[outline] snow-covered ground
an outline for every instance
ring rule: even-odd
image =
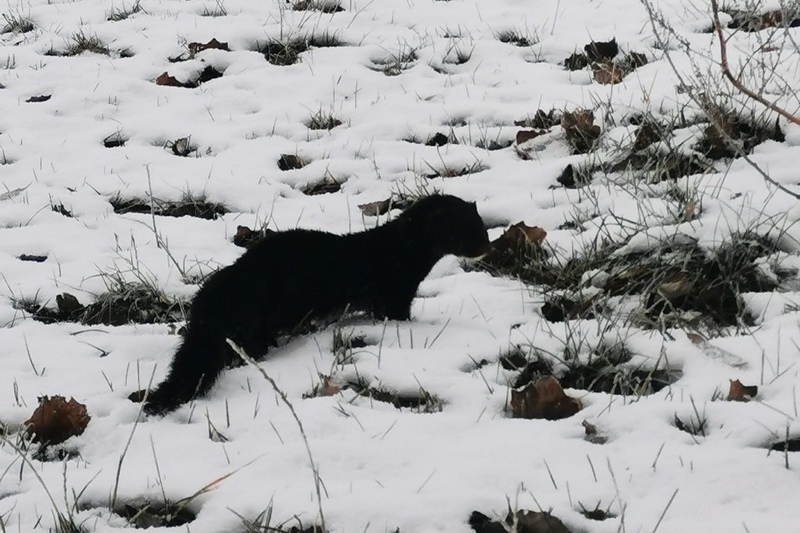
[[[186,505],[197,518],[173,530],[207,533],[246,531],[246,523],[270,507],[273,525],[320,524],[320,507],[330,532],[465,532],[472,510],[503,519],[509,509],[549,510],[575,532],[786,532],[800,529],[800,460],[795,452],[768,452],[771,444],[799,434],[797,388],[800,356],[797,199],[771,185],[743,158],[713,162],[713,170],[653,185],[634,173],[598,172],[588,187],[567,189],[556,181],[566,166],[613,162],[646,113],[667,122],[684,119],[671,144],[688,152],[707,125],[665,57],[644,5],[635,0],[491,0],[350,0],[336,13],[294,9],[286,2],[143,0],[139,2],[8,0],[0,25],[30,19],[35,29],[0,33],[0,422],[8,428],[0,447],[0,531],[55,530],[55,508],[91,532],[129,527],[108,503],[175,502],[208,488]],[[605,315],[551,323],[540,312],[548,290],[466,267],[453,257],[443,259],[420,286],[410,322],[375,322],[362,315],[286,341],[259,364],[287,395],[302,422],[323,487],[319,503],[307,451],[292,413],[252,366],[227,370],[209,395],[164,417],[143,417],[127,395],[163,378],[180,337],[169,324],[110,326],[35,322],[19,305],[26,300],[55,307],[55,296],[67,292],[90,304],[115,279],[146,282],[189,302],[202,276],[235,260],[244,250],[231,243],[238,225],[279,230],[300,227],[343,233],[370,228],[387,218],[363,215],[359,204],[436,190],[476,202],[493,239],[517,221],[546,229],[550,260],[566,260],[602,238],[626,245],[618,253],[651,249],[668,236],[690,237],[711,251],[746,229],[777,239],[783,251],[763,259],[765,271],[783,273],[777,290],[742,295],[756,323],[718,328],[645,328],[636,318],[639,297],[610,297]],[[507,405],[517,372],[503,368],[501,358],[510,352],[561,354],[574,340],[624,342],[633,366],[682,372],[672,385],[644,397],[566,389],[584,405],[579,414],[558,421],[514,419]],[[798,90],[798,29],[734,34],[727,50],[755,87],[795,112],[790,96]],[[655,5],[675,32],[667,44],[673,63],[686,79],[701,75],[712,98],[733,91],[720,81],[709,5],[685,0],[665,0]],[[44,395],[73,397],[87,407],[91,420],[85,432],[61,445],[68,459],[41,461],[18,449],[21,428]],[[591,109],[603,133],[593,154],[575,156],[561,126],[521,145],[513,144],[520,122],[538,111]],[[590,68],[566,71],[563,60],[587,44],[614,38],[623,54],[638,52],[650,60],[616,84],[598,84]],[[775,181],[797,191],[800,127],[778,120],[786,141],[765,141],[749,157]],[[149,205],[149,197],[175,203],[188,196],[222,204],[229,211],[215,220],[115,213],[110,199],[137,199]],[[435,398],[428,408],[398,407],[345,388],[330,395],[314,395],[325,375],[338,387],[357,380],[384,391]],[[292,65],[272,65],[261,51],[269,42],[312,39],[317,42]],[[210,66],[224,75],[193,88],[158,85],[164,72],[185,84]],[[760,388],[750,403],[725,400],[731,379]],[[366,346],[345,354],[331,350],[336,335],[363,337]],[[110,51],[63,55],[79,41],[96,38]],[[342,184],[339,193],[304,195],[304,187],[326,180]],[[277,164],[283,154],[296,155],[308,165],[284,171]],[[608,438],[603,444],[585,440],[584,420]],[[342,122],[331,130],[308,128],[314,116]],[[174,152],[184,137],[195,150],[183,158]],[[458,142],[426,147],[437,132]],[[193,50],[215,38],[229,49]],[[467,168],[472,172],[452,177],[425,177]],[[605,521],[584,516],[595,508],[607,512]],[[763,67],[779,76],[761,84]],[[21,256],[47,256],[43,262],[20,260]],[[756,105],[739,96],[737,108]],[[125,146],[103,146],[119,136]]]

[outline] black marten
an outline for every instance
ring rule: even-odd
[[[418,201],[396,218],[379,227],[358,233],[343,235],[300,229],[271,233],[254,245],[233,264],[211,275],[198,291],[193,301],[184,339],[174,356],[168,376],[149,396],[144,409],[151,414],[168,412],[197,396],[206,395],[224,368],[237,359],[226,341],[228,337],[253,357],[262,356],[278,336],[296,331],[310,320],[329,317],[346,309],[365,311],[378,318],[405,320],[410,318],[410,306],[420,283],[439,259],[448,254],[476,258],[489,252],[489,239],[475,205],[450,195],[433,195]]]

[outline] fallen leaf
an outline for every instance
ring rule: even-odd
[[[698,206],[698,201],[690,201],[685,204],[683,215],[683,220],[687,222],[693,220],[697,212]]]
[[[486,515],[474,510],[467,521],[475,533],[573,533],[566,527],[562,521],[548,512],[540,512],[524,510],[510,511],[503,522],[492,519]]]
[[[86,428],[91,418],[87,412],[86,406],[78,402],[72,398],[67,402],[63,396],[41,397],[39,405],[30,418],[23,424],[32,435],[35,441],[50,444],[58,444],[73,436],[81,435]]]
[[[449,142],[448,136],[440,132],[438,132],[432,136],[426,141],[425,146],[432,146],[439,147],[447,145]]]
[[[377,201],[358,205],[358,206],[362,213],[366,216],[377,216],[385,214],[389,211],[391,203],[391,199],[387,199],[385,200]]]
[[[38,103],[47,101],[53,96],[51,95],[39,95],[37,96],[33,96],[27,99],[26,102],[31,103]]]
[[[608,437],[599,433],[596,426],[585,420],[582,423],[585,430],[585,434],[584,439],[589,442],[595,444],[604,444],[608,441]]]
[[[278,164],[279,169],[283,171],[287,171],[293,169],[297,169],[301,168],[306,165],[306,162],[298,156],[291,154],[283,154],[279,157]]]
[[[522,222],[518,222],[510,227],[499,237],[489,244],[489,252],[482,260],[484,263],[498,266],[506,263],[510,260],[522,254],[526,254],[533,249],[540,248],[547,234],[545,230],[539,227],[529,227]]]
[[[166,86],[181,87],[187,87],[187,85],[177,80],[175,77],[171,76],[166,72],[164,72],[156,78],[156,85]]]
[[[77,313],[81,312],[85,309],[74,295],[65,292],[56,296],[56,301],[59,312],[68,316],[72,316]]]
[[[601,133],[601,128],[594,124],[594,115],[592,111],[588,110],[579,109],[572,112],[567,112],[562,116],[561,125],[565,132],[568,140],[577,153],[585,153],[591,150]]]
[[[506,523],[514,531],[518,533],[572,533],[560,519],[547,512],[539,512],[523,510],[519,510],[514,513],[510,513],[506,519]]]
[[[333,382],[332,378],[329,376],[321,375],[322,381],[318,390],[318,396],[333,396],[341,392],[342,388],[341,386]]]
[[[589,61],[592,62],[610,62],[619,52],[619,48],[614,37],[611,41],[603,42],[592,42],[584,46],[584,50]]]
[[[707,341],[705,337],[697,333],[691,332],[686,332],[686,335],[689,340],[696,345],[705,346]]]
[[[547,130],[554,126],[559,125],[561,117],[559,113],[554,109],[551,109],[548,113],[540,109],[536,111],[533,117],[527,117],[523,120],[514,121],[514,125],[519,127],[536,129],[541,130]]]
[[[564,66],[567,70],[574,71],[580,70],[584,68],[589,65],[589,60],[585,54],[575,52],[564,60]]]
[[[205,43],[193,42],[188,44],[187,48],[191,54],[196,54],[202,51],[210,49],[216,49],[226,51],[230,51],[229,47],[227,42],[219,42],[216,38],[212,38],[209,42]]]
[[[516,143],[519,145],[544,134],[548,132],[542,130],[519,130],[516,135]]]
[[[679,298],[685,296],[691,292],[693,287],[689,274],[686,272],[678,270],[673,270],[667,274],[658,286],[658,293],[671,302]]]
[[[517,418],[556,420],[569,417],[581,410],[583,406],[579,399],[570,397],[565,393],[558,380],[552,376],[545,376],[518,389],[512,389],[510,405],[513,416]]]
[[[758,386],[748,386],[744,385],[738,380],[729,380],[730,384],[729,393],[727,399],[729,401],[734,401],[747,402],[754,398],[758,392]]]
[[[224,74],[212,66],[206,66],[204,70],[200,73],[195,83],[193,84],[186,84],[187,87],[191,87],[197,85],[222,77]]]
[[[133,392],[128,395],[128,400],[134,403],[139,403],[143,402],[147,391],[146,389],[142,389]]]
[[[622,69],[617,65],[613,63],[599,63],[594,66],[593,72],[594,80],[601,84],[617,84],[622,81],[624,74]]]
[[[658,141],[662,140],[663,135],[658,125],[652,121],[646,121],[637,129],[636,136],[633,147],[636,152],[643,149]]]

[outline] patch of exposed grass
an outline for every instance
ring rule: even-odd
[[[4,21],[5,19],[5,24],[0,31],[0,33],[18,33],[22,34],[35,30],[35,25],[32,19],[18,12],[10,11],[2,14]]]
[[[111,52],[108,46],[95,34],[88,34],[81,30],[72,35],[71,39],[66,51],[66,55],[71,56],[75,56],[87,52],[105,55],[109,55]]]
[[[344,6],[343,8],[340,0],[299,0],[292,5],[292,9],[295,11],[316,11],[329,14],[333,13],[337,13],[345,11]]]
[[[208,220],[212,220],[227,213],[228,209],[222,204],[209,201],[203,194],[197,195],[188,192],[183,195],[180,201],[176,202],[163,201],[158,199],[153,199],[151,203],[150,199],[124,199],[119,196],[114,196],[109,201],[117,214],[133,213],[143,213],[174,217],[191,216]]]
[[[330,47],[343,46],[342,42],[338,37],[336,33],[326,32],[318,34],[311,34],[304,37],[300,37],[280,39],[271,39],[265,43],[256,43],[256,50],[264,55],[264,56],[269,63],[280,66],[288,66],[297,63],[300,59],[300,54],[313,48]]]
[[[514,45],[520,47],[529,47],[539,43],[539,38],[536,32],[528,31],[522,31],[518,29],[508,29],[497,33],[496,37],[500,42]]]
[[[106,20],[116,22],[125,20],[133,15],[144,11],[139,0],[135,0],[131,5],[127,5],[124,3],[119,7],[112,6],[106,13]]]
[[[331,130],[336,127],[342,125],[342,121],[338,119],[330,112],[325,111],[320,108],[319,110],[311,114],[311,115],[306,123],[307,127],[312,130]]]
[[[379,70],[388,76],[396,76],[409,69],[414,66],[419,57],[416,48],[409,45],[402,45],[394,52],[389,53],[387,57],[378,59],[372,61],[375,66],[375,70]]]

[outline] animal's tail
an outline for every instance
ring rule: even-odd
[[[175,353],[167,378],[149,394],[144,410],[149,414],[161,414],[171,411],[194,398],[205,395],[211,388],[230,359],[231,351],[221,335],[214,335],[206,327],[194,328],[190,326],[181,345]]]

